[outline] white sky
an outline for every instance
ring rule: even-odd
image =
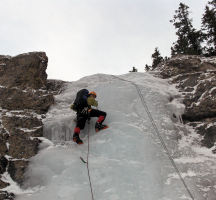
[[[49,59],[47,72],[48,78],[61,79],[67,81],[76,80],[84,76],[97,73],[118,74],[123,74],[128,72],[134,65],[140,72],[144,70],[145,64],[151,64],[151,55],[154,51],[155,47],[159,47],[162,56],[169,56],[172,43],[176,40],[175,31],[174,27],[169,21],[173,16],[176,9],[178,10],[179,0],[75,0],[0,0],[0,17],[1,21],[0,28],[0,55],[16,55],[33,51],[45,51]],[[186,3],[190,7],[191,15],[195,27],[199,28],[204,10],[207,0],[184,0],[180,2]]]

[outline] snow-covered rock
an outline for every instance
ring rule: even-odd
[[[175,84],[179,90],[184,96],[185,112],[183,116],[184,122],[191,125],[195,128],[196,132],[203,136],[201,142],[201,144],[214,150],[216,139],[216,79],[216,57],[212,57],[206,58],[207,57],[196,56],[178,55],[161,64],[157,69],[160,73],[163,78],[169,78],[171,84]]]
[[[6,56],[0,56],[0,126],[0,199],[5,198],[12,199],[13,195],[5,191],[9,187],[11,187],[11,182],[4,178],[2,174],[7,172],[9,177],[18,184],[22,184],[24,179],[24,173],[29,163],[28,159],[37,154],[40,141],[37,137],[43,136],[43,125],[42,120],[45,116],[44,114],[49,110],[50,105],[54,103],[54,99],[53,94],[57,94],[63,85],[64,81],[47,81],[47,76],[46,71],[48,59],[44,52],[30,52],[32,53],[22,54],[14,57]]]

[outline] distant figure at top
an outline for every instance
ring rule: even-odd
[[[77,120],[75,130],[74,128],[73,141],[76,142],[78,144],[83,144],[83,141],[79,138],[80,130],[84,129],[86,121],[86,120],[91,118],[92,117],[98,117],[98,119],[95,125],[95,131],[97,132],[104,129],[108,128],[108,126],[102,124],[106,117],[106,112],[101,111],[97,109],[92,109],[91,106],[99,107],[98,106],[98,102],[95,100],[97,96],[95,92],[94,91],[90,92],[86,89],[81,89],[81,90],[77,92],[75,101],[74,102],[71,106],[71,110],[72,109],[77,112]]]
[[[132,70],[133,71],[128,71],[131,72],[137,72],[137,70],[134,66]]]

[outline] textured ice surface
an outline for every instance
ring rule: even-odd
[[[89,166],[95,200],[174,200],[191,199],[173,167],[156,134],[134,86],[129,83],[121,81],[110,75],[97,74],[87,77],[75,82],[68,83],[66,91],[60,95],[56,96],[56,103],[50,110],[44,122],[45,136],[49,139],[42,143],[40,153],[32,158],[24,188],[28,190],[37,191],[18,195],[17,200],[36,200],[40,199],[53,200],[90,200],[91,198],[86,166],[80,159],[81,155],[86,161],[87,149],[87,129],[90,128],[90,149]],[[203,156],[203,149],[192,144],[189,132],[182,126],[174,123],[173,113],[177,116],[183,112],[184,108],[175,97],[179,96],[178,92],[164,80],[154,77],[148,73],[130,73],[120,77],[137,83],[146,101],[153,118],[168,148],[186,183],[194,196],[198,200],[206,199],[211,200],[215,199],[215,173],[215,158],[210,156],[209,151]],[[94,127],[95,119],[91,119],[90,125],[83,130],[81,136],[85,144],[79,146],[71,141],[73,130],[75,125],[74,121],[75,113],[70,109],[70,105],[73,101],[78,90],[84,88],[96,91],[100,109],[108,112],[105,122],[110,128],[95,134]]]

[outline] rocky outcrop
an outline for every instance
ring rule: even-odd
[[[22,54],[14,57],[6,56],[0,56],[0,84],[9,88],[13,87],[17,87],[21,89],[27,88],[29,87],[35,89],[39,89],[43,87],[46,87],[46,83],[47,77],[46,71],[48,60],[47,55],[43,52],[31,52],[33,53]]]
[[[65,83],[67,82],[60,80],[48,79],[47,82],[47,90],[53,94],[54,95],[56,95],[62,92],[65,88]]]
[[[28,161],[24,160],[17,160],[15,161],[11,161],[9,164],[8,168],[8,172],[13,180],[17,182],[18,184],[22,184],[24,180],[24,173],[27,166],[28,165]]]
[[[4,173],[6,171],[7,163],[8,165],[8,161],[3,155],[0,159],[0,174]]]
[[[216,141],[216,57],[212,57],[208,58],[197,56],[187,56],[183,55],[181,56],[177,56],[172,58],[166,62],[161,64],[157,69],[160,71],[160,75],[164,78],[169,78],[172,84],[176,84],[177,88],[181,91],[184,96],[184,103],[186,107],[184,115],[182,116],[185,123],[187,123],[192,126],[193,126],[197,133],[203,136],[201,142],[201,144],[209,148],[213,148]],[[212,151],[215,152],[215,150]]]
[[[14,57],[6,56],[0,56],[0,190],[0,199],[13,199],[14,195],[6,191],[9,184],[5,177],[5,173],[9,174],[13,181],[17,182],[18,184],[22,185],[24,178],[24,172],[28,165],[28,159],[37,154],[40,142],[39,137],[43,136],[43,125],[42,120],[49,108],[54,102],[54,94],[58,94],[62,90],[64,83],[63,81],[47,80],[46,67],[47,69],[48,58],[44,52],[31,52],[33,53],[22,54]]]
[[[18,88],[2,88],[4,87],[0,88],[0,106],[2,109],[13,110],[21,110],[25,109],[30,110],[30,109],[40,114],[42,114],[47,112],[50,105],[50,104],[54,103],[54,99],[52,94],[47,93],[47,91],[39,91],[30,89],[22,90]],[[4,100],[7,99],[7,101]]]
[[[15,196],[13,193],[9,193],[5,191],[1,191],[0,194],[0,200],[13,200]]]

